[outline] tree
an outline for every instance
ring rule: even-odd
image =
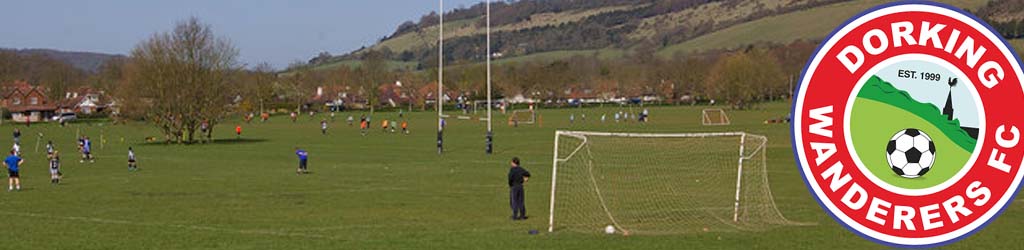
[[[705,81],[705,90],[711,98],[722,100],[736,108],[744,109],[750,107],[756,102],[771,96],[774,88],[778,88],[785,77],[776,61],[769,53],[755,52],[738,52],[722,57],[711,68]]]
[[[250,74],[249,95],[254,102],[259,105],[259,112],[261,113],[265,112],[265,104],[271,101],[274,95],[274,83],[276,79],[273,68],[269,63],[263,62],[258,64]]]
[[[100,90],[109,91],[115,89],[122,80],[125,79],[124,72],[125,64],[127,63],[127,59],[122,57],[115,57],[103,63],[98,70],[98,72],[92,76],[92,87]]]
[[[364,94],[368,102],[372,113],[376,106],[380,104],[380,94],[377,90],[380,84],[387,83],[390,77],[390,73],[384,53],[377,51],[369,51],[364,56],[363,63],[357,70],[358,85],[364,90]]]
[[[291,104],[295,105],[295,111],[297,112],[301,111],[301,107],[307,101],[314,86],[312,78],[313,71],[308,68],[300,68],[287,77],[282,77],[280,83],[277,87],[276,92],[281,94],[291,101]]]
[[[207,121],[210,129],[226,116],[232,99],[241,93],[230,84],[234,72],[239,68],[237,63],[238,51],[228,40],[215,36],[210,26],[193,17],[178,23],[172,31],[156,34],[135,46],[129,60],[132,69],[128,71],[129,80],[124,83],[119,95],[124,102],[125,111],[134,112],[161,129],[165,134],[167,141],[175,141],[179,143],[191,143],[201,123]]]
[[[42,54],[33,53],[25,54],[20,54],[16,51],[10,51],[0,50],[0,81],[5,83],[16,80],[24,80],[32,84],[38,85],[44,88],[50,100],[59,100],[63,99],[66,92],[76,87],[86,80],[86,73],[66,63]]]

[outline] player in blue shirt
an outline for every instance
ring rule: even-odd
[[[307,162],[308,156],[308,152],[297,147],[295,153],[298,157],[299,161],[299,166],[297,170],[297,174],[308,174]]]
[[[19,171],[19,167],[23,164],[24,160],[21,158],[12,150],[9,155],[4,161],[4,165],[7,167],[9,176],[9,187],[8,191],[21,190]]]
[[[86,136],[83,140],[83,145],[82,150],[83,156],[83,160],[79,162],[84,162],[84,161],[89,159],[90,163],[94,163],[94,159],[91,153],[91,140],[90,138]]]
[[[46,150],[48,158],[52,156],[55,151],[55,148],[52,142],[53,141],[48,141],[47,145],[46,146]]]

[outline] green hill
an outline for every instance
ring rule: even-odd
[[[948,121],[934,105],[916,101],[905,92],[897,89],[879,77],[875,76],[868,80],[855,99],[851,108],[849,119],[849,136],[857,156],[868,170],[875,176],[885,182],[898,187],[910,189],[919,189],[932,187],[942,184],[957,174],[964,166],[973,154],[976,141],[961,129],[957,120]],[[887,158],[886,145],[895,133],[908,128],[915,128],[929,135],[936,150],[929,174],[913,179],[903,178],[893,172]]]
[[[922,103],[913,99],[906,91],[899,90],[889,83],[877,76],[872,76],[866,83],[859,93],[857,98],[863,98],[876,101],[903,109],[923,119],[940,130],[946,136],[963,149],[969,152],[973,152],[976,144],[976,140],[962,130],[958,119],[949,120],[943,115],[939,108],[934,105],[926,103]]]
[[[787,43],[798,40],[811,40],[822,39],[839,25],[858,13],[872,7],[890,1],[878,0],[844,2],[753,20],[698,37],[685,42],[669,46],[659,51],[660,56],[668,56],[679,52],[690,53],[712,50],[725,50],[739,48],[747,45],[761,43]],[[945,3],[969,10],[978,9],[986,4],[988,0],[939,0]]]
[[[492,8],[494,52],[504,54],[498,60],[510,62],[547,61],[600,52],[600,58],[615,58],[627,55],[643,46],[654,46],[658,56],[666,57],[680,53],[688,54],[741,48],[752,44],[771,43],[783,44],[801,40],[820,40],[837,26],[859,12],[887,1],[879,0],[851,1],[826,0],[814,1],[779,0],[744,1],[736,0],[716,1],[674,0],[665,1],[647,0],[609,0],[578,2],[567,0],[523,1],[496,4]],[[437,16],[426,15],[419,22],[403,24],[395,33],[366,48],[326,60],[314,62],[308,66],[318,70],[335,68],[341,65],[358,65],[362,54],[371,50],[385,51],[389,59],[411,65],[436,65]],[[446,13],[445,32],[445,51],[448,65],[480,63],[485,57],[483,14],[479,5]],[[976,10],[988,5],[989,0],[939,0],[967,10]]]

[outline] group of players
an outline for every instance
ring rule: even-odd
[[[623,121],[630,121],[634,120],[643,123],[647,122],[649,117],[649,109],[644,109],[639,113],[634,114],[629,112],[619,111],[613,114],[613,118],[616,123]],[[569,124],[574,124],[576,121],[576,114],[570,114],[569,119]],[[602,123],[606,122],[608,118],[607,114],[601,114],[600,120]],[[580,114],[580,120],[586,122],[586,114]]]
[[[381,131],[393,133],[398,132],[399,127],[402,134],[410,135],[409,124],[404,118],[404,112],[399,109],[398,117],[404,119],[400,123],[395,120],[383,120],[381,124]],[[295,153],[299,162],[296,174],[309,174],[308,165],[309,152],[296,146]],[[363,114],[360,118],[359,124],[361,133],[364,137],[367,135],[371,125],[371,118]],[[327,135],[329,126],[329,120],[325,118],[320,120],[320,130],[323,135]],[[298,113],[292,112],[288,115],[292,123],[297,122],[298,117]],[[349,126],[354,126],[354,117],[350,115],[346,120]],[[335,118],[335,112],[329,112],[330,122],[333,122]],[[241,128],[240,125],[235,128],[239,136],[241,135]],[[261,117],[264,122],[270,117],[265,115]],[[311,110],[310,117],[315,117],[316,113]],[[245,118],[251,118],[251,114]],[[134,157],[130,152],[130,158]]]
[[[21,130],[16,128],[13,133],[14,137],[14,144],[9,156],[6,157],[3,162],[8,171],[9,183],[8,191],[21,191],[21,186],[20,171],[25,161],[22,157],[21,148]],[[59,184],[63,178],[63,174],[60,170],[61,164],[60,152],[57,150],[52,141],[48,141],[46,145],[46,157],[48,164],[51,180],[51,184]],[[78,149],[82,156],[80,163],[84,163],[88,160],[91,164],[95,162],[95,158],[92,153],[92,140],[87,136],[82,136],[77,139]],[[134,150],[128,146],[128,167],[129,171],[135,171],[139,169],[137,165]]]
[[[381,124],[381,128],[383,132],[388,132],[393,133],[398,132],[398,128],[400,128],[402,134],[408,135],[410,132],[408,128],[408,121],[404,120],[400,123],[395,120],[390,120],[384,119]],[[360,119],[360,130],[362,135],[365,136],[367,135],[371,125],[371,118],[363,114]],[[350,127],[353,121],[351,115],[348,120]],[[400,118],[405,115],[400,111],[399,116]]]

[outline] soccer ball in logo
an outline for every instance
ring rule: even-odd
[[[930,169],[934,162],[936,149],[934,143],[928,135],[917,129],[909,128],[898,132],[891,138],[886,148],[888,162],[891,168],[896,174],[906,178],[917,178],[927,173]]]

